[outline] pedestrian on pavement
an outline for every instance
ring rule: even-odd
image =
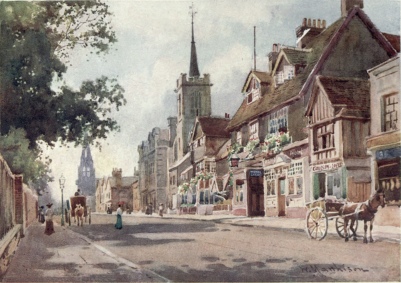
[[[53,209],[51,208],[53,204],[51,203],[49,203],[45,206],[47,206],[47,211],[46,209],[45,216],[46,224],[45,233],[46,235],[50,235],[54,233],[55,233],[54,228],[52,217],[53,217]]]
[[[162,203],[160,203],[159,206],[159,216],[163,217],[164,204]]]
[[[45,217],[44,206],[40,206],[39,211],[38,221],[43,224],[44,222],[45,224]]]
[[[118,208],[116,212],[117,216],[117,220],[115,226],[116,229],[122,229],[122,212],[121,205],[118,205]]]

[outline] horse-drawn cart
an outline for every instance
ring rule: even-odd
[[[69,212],[68,222],[70,226],[71,224],[71,218],[75,219],[74,220],[74,223],[78,221],[78,223],[77,224],[82,226],[83,222],[83,218],[85,218],[85,224],[87,221],[90,225],[91,223],[91,210],[89,206],[87,206],[86,201],[86,196],[78,195],[80,196],[76,196],[70,197],[70,201],[71,207]],[[69,205],[66,206],[69,207]]]
[[[346,202],[333,199],[321,199],[323,200],[318,200],[307,205],[309,209],[306,218],[306,228],[308,235],[311,239],[321,240],[325,238],[327,234],[328,228],[328,220],[335,220],[336,230],[339,236],[345,239],[345,234],[344,219],[340,213],[340,209],[344,206]],[[358,225],[358,221],[354,221],[356,222],[354,229],[356,234],[356,232]]]
[[[364,243],[368,243],[367,234],[367,222],[370,222],[370,234],[369,241],[373,242],[372,234],[373,222],[375,214],[380,206],[385,207],[385,197],[382,191],[380,190],[374,193],[369,199],[364,202],[355,203],[333,199],[323,199],[315,201],[307,205],[309,209],[306,218],[306,229],[308,234],[311,239],[321,240],[326,237],[328,229],[328,220],[332,220],[335,219],[336,230],[339,236],[343,238],[347,241],[351,237],[355,240],[357,240],[356,232],[358,227],[358,220],[364,220],[364,235],[363,239]],[[351,230],[351,236],[349,231],[349,230]]]

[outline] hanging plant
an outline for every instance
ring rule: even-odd
[[[289,132],[285,132],[281,131],[274,134],[268,134],[265,139],[264,145],[262,147],[262,151],[265,152],[270,152],[275,154],[280,153],[283,149],[284,146],[290,143],[291,143],[291,137],[289,136]]]
[[[248,152],[252,153],[256,147],[260,144],[260,140],[257,138],[255,139],[250,139],[247,144],[245,148]]]

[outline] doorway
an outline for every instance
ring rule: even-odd
[[[248,216],[265,216],[264,201],[264,197],[263,174],[263,170],[249,170],[247,174],[248,188]]]

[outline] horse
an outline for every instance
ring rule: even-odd
[[[84,207],[80,205],[82,204],[77,204],[75,210],[74,209],[75,215],[75,219],[76,219],[78,223],[77,224],[79,227],[80,223],[82,227],[83,225],[84,208]]]
[[[348,223],[350,220],[350,225],[349,229],[353,232],[353,240],[356,241],[357,239],[356,232],[354,226],[355,221],[362,220],[364,221],[364,234],[363,243],[368,243],[367,236],[367,221],[370,225],[370,234],[369,241],[372,242],[374,241],[372,235],[373,224],[374,218],[379,206],[384,208],[385,204],[385,197],[383,191],[378,191],[371,196],[368,200],[364,202],[356,203],[345,204],[340,208],[339,212],[340,216],[344,218],[344,231],[345,241],[347,242],[349,239]]]

